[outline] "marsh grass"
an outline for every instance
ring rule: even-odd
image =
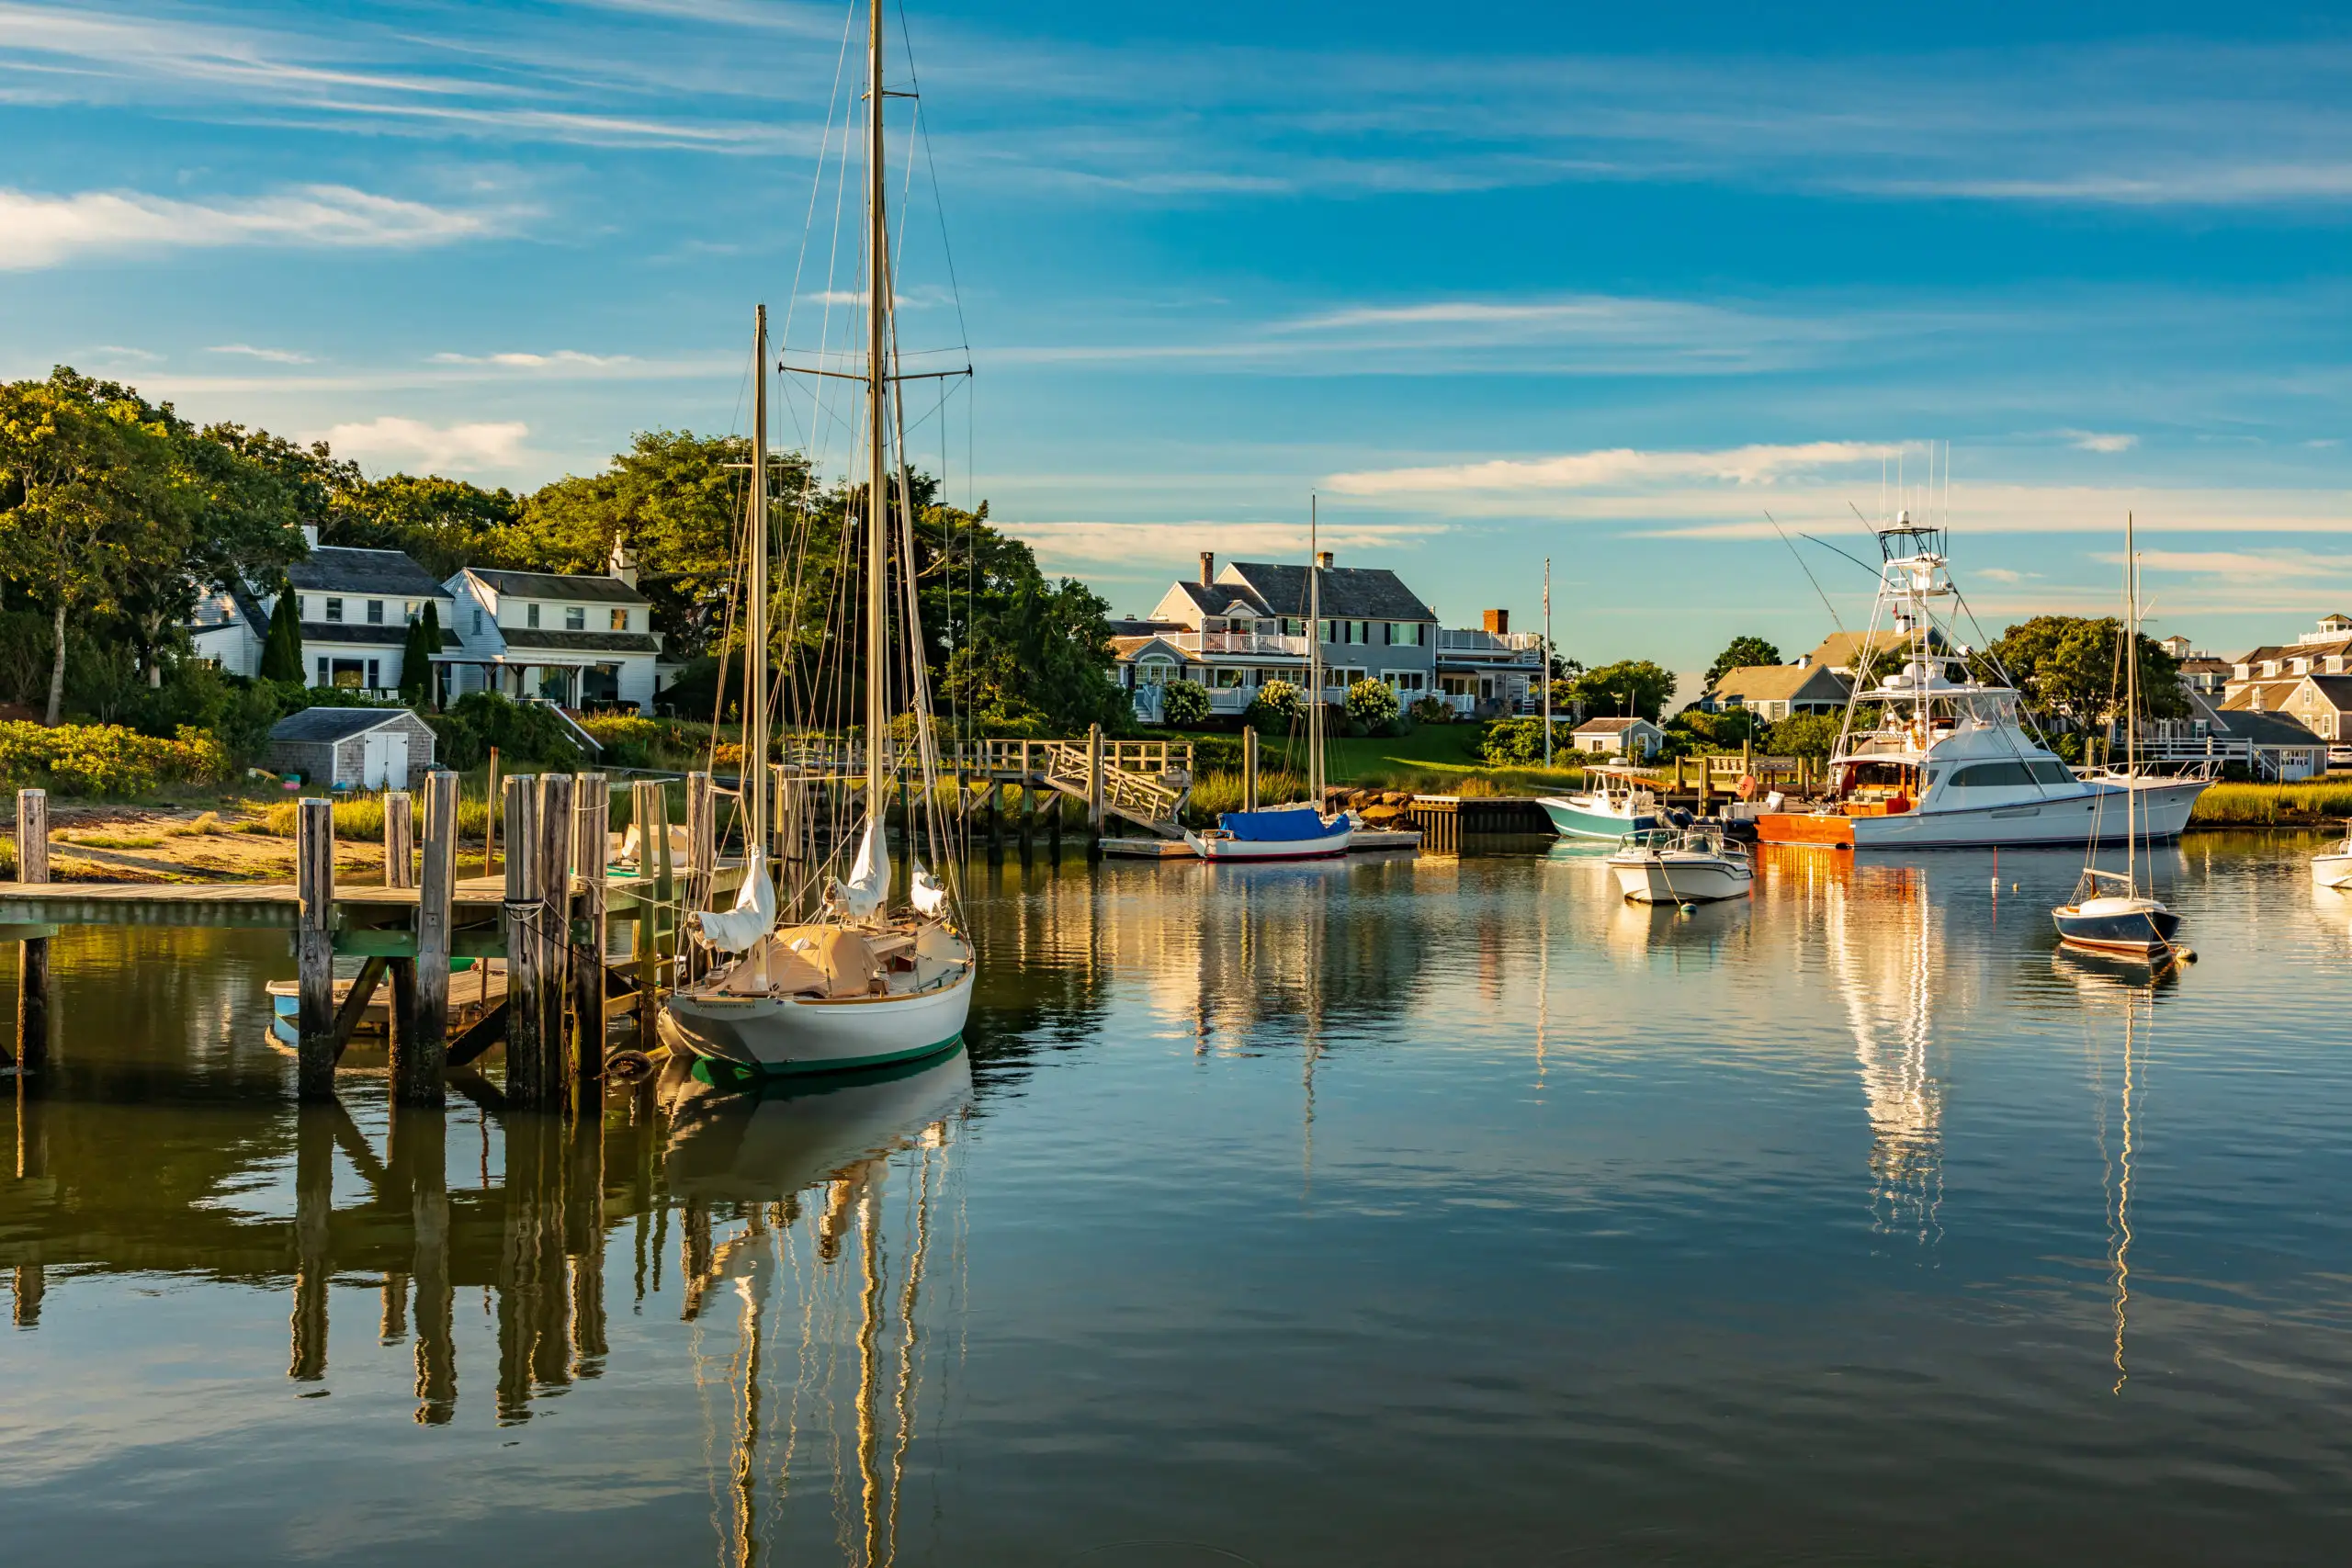
[[[164,840],[155,836],[121,836],[99,834],[87,834],[62,840],[67,844],[107,850],[123,851],[143,850],[160,847]]]
[[[2328,780],[2287,784],[2222,783],[2210,787],[2199,798],[2191,813],[2191,824],[2222,826],[2305,825],[2352,817],[2352,780]]]

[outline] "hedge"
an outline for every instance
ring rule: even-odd
[[[149,793],[164,783],[203,784],[226,781],[235,769],[228,750],[212,734],[183,726],[170,740],[148,736],[118,725],[66,725],[51,728],[27,721],[0,721],[0,782],[10,787],[43,787],[65,795],[130,795]]]

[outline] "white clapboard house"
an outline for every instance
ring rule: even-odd
[[[467,567],[447,580],[446,586],[456,604],[450,623],[461,646],[449,656],[454,676],[451,696],[491,688],[514,697],[547,698],[571,708],[650,710],[660,683],[656,667],[662,642],[650,627],[651,604],[637,588],[637,570],[624,552],[616,550],[608,574],[557,574]]]

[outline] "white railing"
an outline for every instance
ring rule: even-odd
[[[1187,632],[1176,634],[1172,639],[1184,651],[1205,654],[1284,655],[1304,658],[1309,653],[1306,637],[1247,632]]]
[[[1539,633],[1498,633],[1478,629],[1453,630],[1440,629],[1437,634],[1439,649],[1504,654],[1528,653],[1540,655],[1543,640]]]

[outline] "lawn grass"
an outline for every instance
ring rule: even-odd
[[[1487,764],[1474,750],[1483,727],[1468,724],[1419,725],[1404,737],[1326,739],[1326,778],[1330,784],[1432,794],[1523,795],[1548,794],[1582,786],[1583,772],[1572,763],[1548,770],[1538,766],[1497,768]],[[1305,744],[1269,738],[1261,745],[1262,767],[1306,775]],[[1168,739],[1231,739],[1230,734],[1190,736],[1170,731]]]

